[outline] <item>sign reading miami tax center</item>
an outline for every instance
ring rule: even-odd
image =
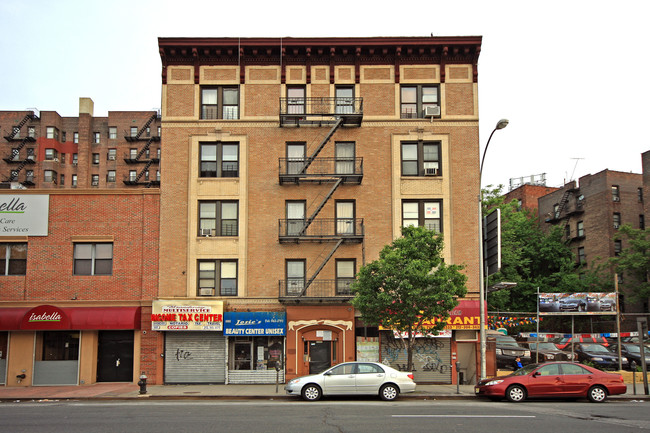
[[[5,236],[48,236],[49,195],[8,195],[0,194],[0,237]]]

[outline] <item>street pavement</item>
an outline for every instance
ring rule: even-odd
[[[286,395],[282,384],[262,385],[258,384],[252,385],[147,385],[145,394],[140,394],[140,386],[130,383],[96,383],[96,384],[77,386],[50,386],[0,387],[0,401],[85,400],[89,399],[106,400],[151,399],[239,399],[243,400],[260,399],[266,400],[287,399],[298,399],[299,397]],[[400,399],[438,400],[461,399],[475,399],[473,385],[418,385],[414,393],[400,395]],[[609,397],[613,400],[620,399],[635,400],[650,399],[650,396],[644,395],[643,383],[636,383],[636,395],[632,384],[628,384],[628,392],[622,395]]]

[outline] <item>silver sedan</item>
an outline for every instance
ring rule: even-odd
[[[350,362],[337,365],[319,374],[300,377],[289,381],[284,388],[288,395],[300,395],[306,401],[317,401],[324,395],[378,395],[383,400],[390,401],[396,399],[400,393],[410,393],[415,391],[416,386],[412,373],[401,372],[383,364],[372,362]]]

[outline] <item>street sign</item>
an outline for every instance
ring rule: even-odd
[[[483,218],[483,234],[484,262],[483,266],[486,271],[485,276],[488,277],[499,272],[501,268],[501,226],[500,209],[498,208]]]

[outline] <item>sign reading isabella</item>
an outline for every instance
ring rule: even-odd
[[[57,307],[48,305],[43,305],[30,309],[23,317],[20,328],[26,330],[55,330],[70,329],[70,322],[69,318],[64,311]]]

